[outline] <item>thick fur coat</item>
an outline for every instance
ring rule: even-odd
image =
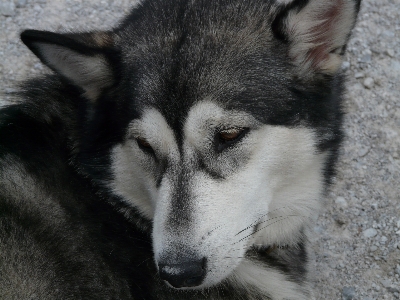
[[[331,180],[341,140],[343,77],[341,70],[342,58],[359,9],[360,0],[215,0],[175,1],[144,0],[113,30],[102,32],[74,33],[56,33],[28,30],[21,34],[22,41],[55,73],[23,83],[16,97],[20,103],[0,109],[0,298],[8,299],[311,299],[307,231],[322,206],[322,198]]]

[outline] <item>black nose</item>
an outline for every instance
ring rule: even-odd
[[[159,263],[159,272],[161,279],[165,280],[172,286],[176,288],[188,287],[192,287],[199,286],[205,278],[206,272],[205,270],[206,260],[204,257],[203,259],[199,260],[186,261],[181,263],[175,264],[167,264]]]

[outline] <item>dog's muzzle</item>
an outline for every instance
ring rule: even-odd
[[[160,263],[158,264],[160,277],[162,279],[169,283],[172,287],[176,288],[193,287],[199,286],[203,281],[206,275],[206,257],[201,259],[189,260],[183,260],[182,262],[174,264],[168,264]]]

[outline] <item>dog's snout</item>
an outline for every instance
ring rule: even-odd
[[[206,259],[205,258],[198,260],[190,260],[175,264],[168,264],[158,263],[160,278],[166,281],[175,288],[191,287],[195,287],[200,285],[203,281],[205,277],[206,273]]]

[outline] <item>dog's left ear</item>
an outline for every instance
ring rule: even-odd
[[[289,44],[289,56],[298,70],[298,75],[302,77],[311,75],[317,73],[332,75],[338,71],[341,65],[343,56],[351,31],[355,24],[360,5],[361,0],[293,0],[279,8],[276,18],[272,23],[272,29],[276,37],[283,40]]]
[[[21,39],[34,54],[39,57],[42,62],[48,66],[65,79],[82,89],[89,100],[95,102],[103,89],[111,86],[115,82],[114,73],[111,59],[115,59],[115,52],[112,56],[113,37],[112,33],[105,32],[101,32],[70,34],[62,34],[44,31],[30,30],[25,30],[21,35]]]

